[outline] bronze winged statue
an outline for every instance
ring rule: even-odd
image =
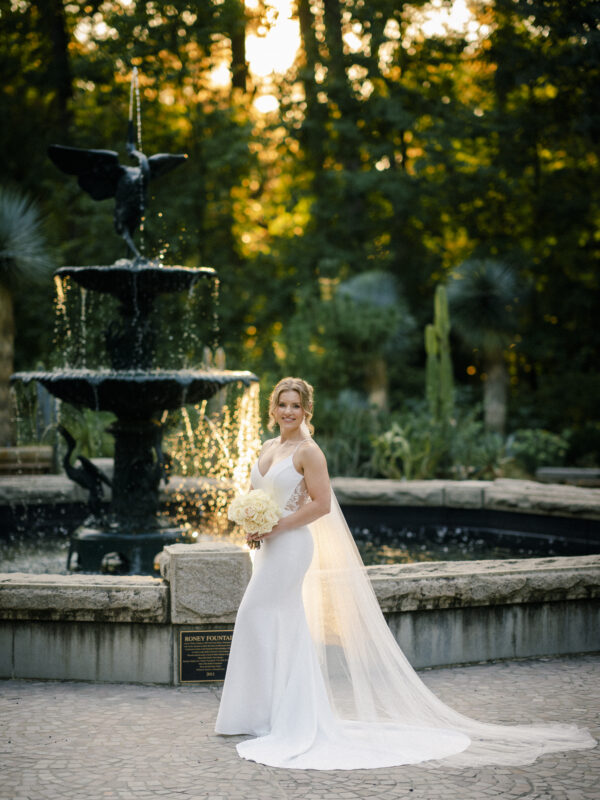
[[[141,256],[133,240],[133,234],[139,226],[147,204],[148,188],[150,181],[172,170],[188,158],[185,154],[159,153],[149,157],[135,147],[134,124],[130,119],[126,148],[129,155],[138,161],[138,166],[128,166],[119,163],[118,152],[101,149],[84,149],[59,145],[50,145],[48,149],[49,157],[60,170],[68,174],[77,176],[79,184],[95,201],[115,197],[114,223],[117,233],[123,237],[137,258]]]

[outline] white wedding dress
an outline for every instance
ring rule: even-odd
[[[502,726],[475,721],[458,714],[433,695],[410,666],[388,628],[335,498],[332,513],[311,524],[265,539],[254,557],[253,574],[238,611],[216,727],[217,734],[249,734],[254,737],[236,745],[240,757],[276,767],[322,770],[372,768],[427,762],[437,765],[526,764],[546,752],[593,747],[596,741],[587,732],[572,725]],[[270,493],[286,516],[310,500],[302,475],[294,467],[293,454],[272,464],[264,476],[255,462],[252,471],[252,486]]]

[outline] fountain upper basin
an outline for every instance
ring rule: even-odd
[[[62,278],[70,277],[83,288],[110,294],[118,298],[130,297],[137,295],[148,297],[164,293],[171,293],[189,290],[197,280],[203,278],[216,279],[216,271],[207,267],[193,268],[178,266],[166,266],[148,261],[123,259],[110,266],[67,266],[59,268],[55,274]]]

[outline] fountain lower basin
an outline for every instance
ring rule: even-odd
[[[24,382],[38,381],[52,394],[62,400],[99,411],[109,411],[129,419],[145,419],[150,414],[163,410],[175,410],[186,404],[194,404],[210,398],[218,391],[231,383],[242,383],[247,386],[257,378],[249,371],[213,370],[154,370],[150,372],[138,370],[112,370],[62,369],[50,371],[32,371],[15,373],[11,380]]]

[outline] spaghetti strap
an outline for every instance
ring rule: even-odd
[[[312,440],[305,438],[298,443],[294,449],[291,454],[291,457],[293,457],[299,448],[305,443]]]

